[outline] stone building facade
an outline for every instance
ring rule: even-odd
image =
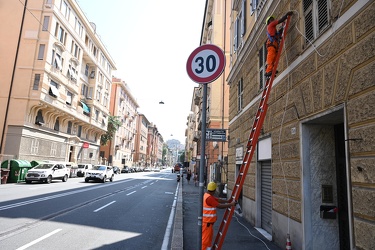
[[[268,110],[255,154],[252,160],[240,198],[244,217],[257,227],[261,228],[281,247],[285,247],[286,238],[289,233],[294,249],[375,249],[375,243],[375,135],[375,57],[375,2],[367,0],[329,1],[250,1],[241,0],[232,2],[232,21],[231,32],[232,44],[230,66],[231,70],[227,79],[230,86],[229,116],[229,189],[234,186],[244,153],[264,85],[264,73],[266,45],[265,19],[272,14],[279,18],[292,9],[293,14],[278,68],[279,73],[275,79],[268,103]]]
[[[111,88],[112,70],[116,69],[115,64],[96,32],[94,24],[90,23],[74,0],[63,1],[59,0],[52,1],[36,0],[34,1],[3,1],[0,10],[0,16],[7,22],[0,29],[1,38],[0,45],[1,63],[0,72],[1,78],[0,107],[1,133],[1,143],[0,154],[12,155],[16,158],[27,160],[54,160],[99,163],[99,154],[100,138],[107,128],[107,118],[109,114],[109,100]]]

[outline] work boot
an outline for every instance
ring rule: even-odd
[[[272,71],[268,72],[266,72],[265,75],[266,79],[267,78],[271,77],[272,73]],[[278,73],[277,69],[275,75],[278,74]]]

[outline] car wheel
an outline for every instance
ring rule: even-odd
[[[113,182],[114,175],[112,175],[110,179],[110,182]]]
[[[86,177],[85,180],[86,183],[89,182],[89,181]]]
[[[102,181],[104,184],[106,182],[107,176],[104,176],[103,180]]]
[[[50,184],[52,180],[52,177],[53,176],[49,175],[46,180],[46,183]]]
[[[29,180],[24,181],[28,184],[31,184],[33,182]]]
[[[62,178],[62,182],[66,182],[68,180],[68,176],[66,175]]]

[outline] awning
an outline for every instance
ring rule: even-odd
[[[84,113],[85,112],[86,113],[90,113],[90,109],[84,102],[80,101],[82,105]]]
[[[50,89],[53,95],[56,95],[54,96],[59,97],[59,91],[58,90],[55,86],[51,85],[50,84]]]

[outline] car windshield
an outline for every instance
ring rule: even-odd
[[[84,165],[78,165],[78,168],[84,168],[86,166]]]
[[[41,165],[37,165],[37,166],[33,168],[36,169],[49,169],[53,167],[55,165],[53,164],[39,164]]]
[[[106,166],[95,166],[94,165],[93,170],[106,170]]]

